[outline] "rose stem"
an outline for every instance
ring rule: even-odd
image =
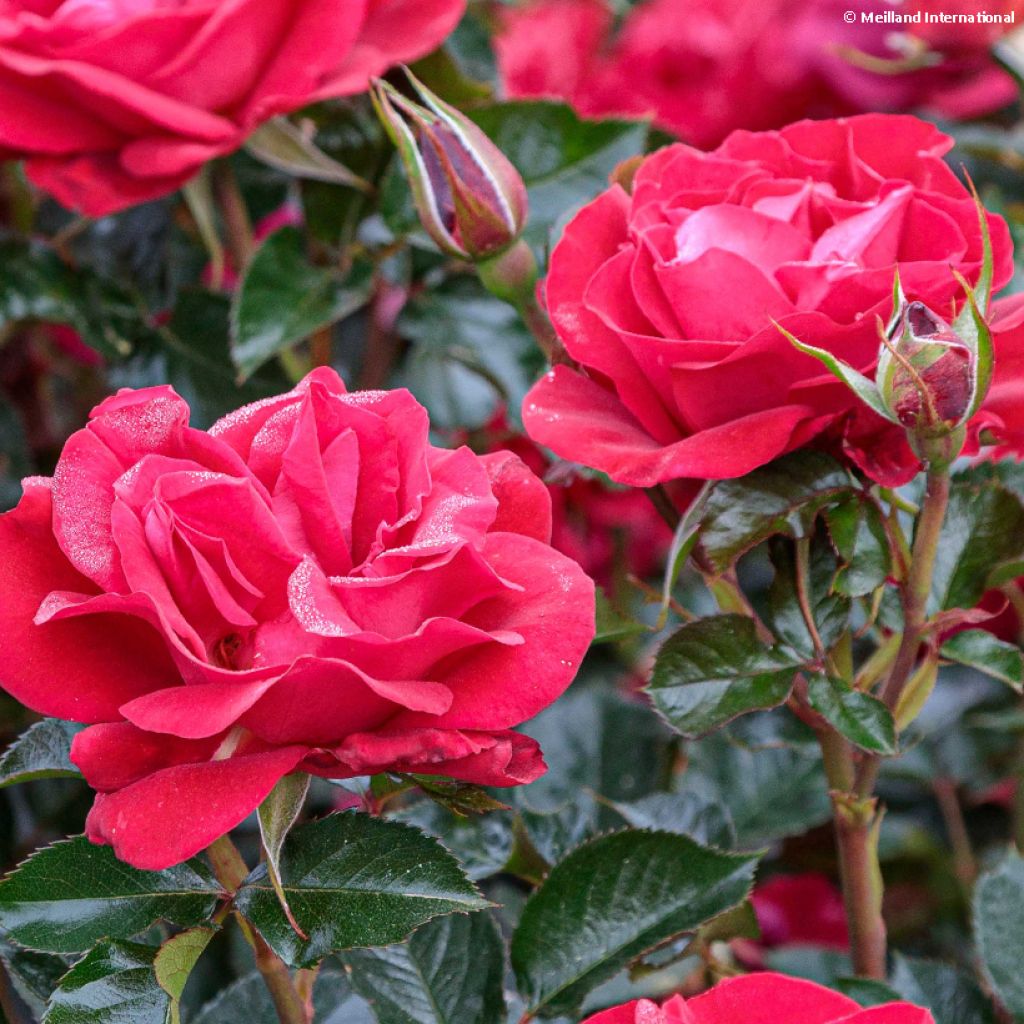
[[[239,914],[238,918],[247,939],[254,949],[256,966],[262,977],[271,996],[281,1024],[310,1024],[312,1019],[305,1002],[299,994],[287,966],[273,951],[255,928]],[[234,843],[225,835],[213,843],[206,851],[217,879],[228,893],[234,895],[248,876],[249,869]]]
[[[813,728],[818,739],[830,792],[841,883],[855,969],[858,974],[881,979],[886,976],[886,934],[881,912],[883,887],[875,849],[878,814],[875,800],[858,798],[852,793],[855,783],[854,751],[850,743],[807,703],[806,682],[798,680],[794,693],[796,713]],[[852,650],[848,632],[831,653],[826,649],[814,620],[809,585],[810,537],[796,540],[795,584],[800,611],[814,646],[816,658],[821,669],[850,682],[853,675]]]
[[[378,280],[376,290],[370,305],[368,335],[363,361],[358,380],[359,390],[375,390],[386,387],[395,364],[401,352],[401,340],[394,329],[393,318],[383,315],[382,308],[385,298],[382,282]]]
[[[891,673],[879,695],[890,707],[894,707],[914,667],[927,615],[927,602],[931,587],[940,536],[949,501],[950,481],[948,470],[928,473],[926,495],[922,505],[913,546],[911,567],[904,592],[904,630],[902,642]]]
[[[832,793],[841,878],[851,938],[851,946],[856,974],[879,979],[886,978],[886,933],[882,910],[882,878],[877,856],[877,832],[880,822],[874,788],[881,761],[878,755],[865,756],[851,781],[852,750],[843,738],[829,739],[823,729],[819,734]],[[925,629],[927,606],[939,540],[949,498],[950,482],[948,469],[928,471],[926,494],[918,519],[909,572],[902,589],[904,629],[893,666],[878,695],[893,710],[913,670]]]
[[[214,192],[223,223],[226,245],[231,257],[235,272],[239,275],[243,275],[256,249],[254,234],[248,211],[233,169],[228,161],[222,160],[215,165],[213,172]]]
[[[915,666],[927,616],[927,606],[941,531],[949,501],[950,481],[948,470],[928,471],[926,493],[916,527],[909,572],[902,591],[904,619],[904,627],[899,648],[890,673],[877,694],[891,710],[895,708]],[[873,791],[880,764],[879,756],[865,758],[858,775],[857,792],[864,796]]]
[[[215,162],[212,173],[214,194],[224,227],[226,248],[230,254],[234,270],[241,280],[257,248],[253,227],[239,183],[229,160],[225,159]],[[306,375],[307,367],[292,349],[286,348],[277,353],[277,359],[288,378],[295,384]]]
[[[977,876],[977,864],[965,820],[955,780],[943,777],[933,780],[933,790],[941,812],[953,853],[955,873],[968,894]]]
[[[547,313],[538,302],[536,286],[538,275],[537,263],[529,244],[521,238],[500,253],[475,264],[479,279],[487,290],[515,307],[543,353],[551,364],[576,365],[566,352]]]

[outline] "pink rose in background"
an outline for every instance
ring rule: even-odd
[[[511,785],[532,781],[545,769],[536,742],[510,730],[554,701],[569,685],[594,633],[594,588],[576,564],[550,547],[550,499],[542,483],[510,452],[484,456],[430,445],[426,412],[406,390],[348,393],[334,371],[320,368],[290,393],[242,408],[205,433],[188,427],[189,408],[168,386],[121,392],[95,409],[90,424],[68,440],[52,479],[28,479],[20,506],[0,519],[0,548],[7,566],[0,583],[0,684],[34,711],[89,724],[75,739],[71,757],[98,793],[86,832],[138,868],[160,869],[193,855],[248,816],[282,776],[297,769],[337,778],[393,771],[439,774],[480,784]]]
[[[1024,5],[1020,0],[995,0],[984,9],[990,13],[1015,14],[1017,24],[901,24],[846,22],[843,15],[852,6],[844,0],[816,0],[803,6],[791,29],[795,50],[834,96],[837,107],[852,111],[919,111],[956,120],[981,116],[998,110],[1017,100],[1018,88],[1011,74],[997,63],[990,50],[1006,32],[1020,26]],[[863,0],[856,5],[856,13],[975,13],[979,6],[972,0],[905,0],[896,4],[885,0]]]
[[[801,0],[652,0],[633,7],[618,28],[607,0],[538,0],[503,11],[502,28],[494,41],[500,70],[510,98],[562,98],[586,117],[651,117],[657,126],[699,147],[714,146],[735,128],[773,128],[807,114],[819,106],[812,78],[791,55],[787,28],[801,9]]]
[[[660,571],[673,536],[646,496],[633,489],[616,489],[597,479],[580,474],[572,464],[555,463],[525,435],[511,427],[504,410],[500,410],[480,431],[476,443],[486,452],[512,451],[539,477],[547,483],[552,502],[552,546],[578,562],[587,574],[605,587],[613,585],[617,569],[644,579]]]
[[[610,0],[526,0],[521,5],[502,9],[494,48],[509,97],[562,99],[584,117],[651,117],[658,127],[701,149],[717,146],[733,129],[777,129],[793,120],[869,111],[910,112],[920,109],[954,119],[984,115],[1007,105],[1018,96],[1013,78],[992,58],[991,47],[1012,26],[861,23],[860,12],[975,12],[974,0],[903,0],[866,0],[855,5],[858,18],[852,25],[843,18],[852,5],[834,0],[643,0],[617,21]],[[996,0],[989,13],[1024,12],[1021,0]],[[857,61],[853,50],[870,59]]]
[[[761,943],[768,948],[796,944],[809,944],[844,950],[849,949],[849,938],[842,894],[835,884],[824,875],[813,873],[794,875],[780,875],[756,887],[751,898],[762,934]]]
[[[98,216],[168,193],[185,183],[207,160],[236,150],[257,126],[268,119],[322,99],[365,91],[370,78],[399,62],[412,60],[433,50],[457,24],[466,0],[65,0],[0,0],[0,157],[25,158],[30,179],[68,206]]]
[[[675,995],[660,1007],[648,1000],[641,1000],[599,1013],[587,1019],[583,1024],[841,1024],[935,1024],[928,1010],[905,1003],[891,1003],[864,1010],[852,999],[814,983],[773,973],[760,973],[725,980],[703,994],[688,1000]]]
[[[1024,294],[1015,294],[993,302],[990,319],[997,356],[993,380],[985,402],[977,421],[980,428],[987,428],[1001,442],[992,453],[993,458],[1008,456],[1020,458],[1024,452],[1024,330]]]
[[[873,374],[879,347],[876,316],[890,317],[896,267],[909,298],[945,311],[964,299],[953,269],[974,281],[980,271],[982,244],[974,199],[942,159],[953,143],[932,125],[908,116],[868,115],[847,119],[799,122],[774,133],[737,132],[711,154],[677,144],[648,156],[636,172],[631,194],[616,184],[576,214],[552,254],[545,298],[558,335],[580,370],[559,364],[533,388],[524,402],[524,423],[530,436],[562,457],[603,471],[619,482],[641,487],[679,478],[716,479],[741,476],[787,452],[812,444],[844,456],[877,481],[893,486],[907,481],[919,467],[900,430],[880,419],[813,359],[793,349],[773,320],[810,345],[825,348],[863,372]],[[1007,321],[997,335],[997,378],[989,401],[976,420],[1010,445],[1021,445],[1016,343]],[[997,289],[1012,276],[1012,249],[1005,222],[990,214]]]
[[[779,875],[755,887],[751,897],[761,934],[758,940],[736,939],[730,943],[738,959],[752,969],[763,967],[765,950],[798,945],[808,945],[827,948],[842,952],[849,950],[849,935],[841,890],[827,877],[818,873],[808,872],[794,875]]]

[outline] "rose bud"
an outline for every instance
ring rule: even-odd
[[[974,192],[982,246],[980,273],[973,287],[956,269],[953,275],[965,291],[965,298],[952,324],[948,324],[921,301],[908,302],[897,270],[894,281],[892,315],[887,328],[877,319],[881,343],[874,380],[825,349],[803,343],[778,323],[777,328],[798,350],[819,360],[879,417],[904,428],[907,442],[915,455],[931,470],[946,468],[960,453],[967,437],[967,422],[978,412],[992,384],[994,365],[993,335],[986,318],[993,290],[994,262],[987,215]]]
[[[897,317],[893,337],[885,339],[885,349],[879,363],[878,381],[884,401],[893,414],[908,430],[928,436],[947,434],[961,424],[970,405],[974,389],[974,370],[971,350],[949,325],[922,302],[904,303]]]
[[[386,82],[377,80],[372,95],[376,109],[403,160],[423,227],[445,254],[467,260],[484,260],[508,248],[519,237],[527,217],[527,197],[522,178],[507,158],[471,120],[443,101],[406,72],[422,104],[412,101]]]

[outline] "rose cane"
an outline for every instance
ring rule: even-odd
[[[377,81],[371,95],[378,113],[402,160],[422,226],[445,255],[474,263],[481,282],[492,294],[516,307],[546,355],[555,363],[562,351],[549,321],[536,299],[538,268],[530,246],[520,238],[527,219],[528,201],[522,177],[504,154],[468,117],[440,99],[406,70],[409,81],[422,103],[413,102],[385,81]]]
[[[874,382],[826,350],[804,344],[783,328],[778,328],[801,351],[818,359],[878,415],[904,428],[910,447],[921,460],[926,473],[926,491],[916,525],[910,563],[900,584],[904,624],[891,669],[877,692],[893,714],[898,731],[907,727],[918,714],[935,680],[936,657],[931,653],[915,673],[919,651],[927,632],[927,607],[940,535],[949,500],[951,465],[964,448],[967,423],[980,407],[992,381],[994,358],[992,335],[985,319],[992,291],[993,261],[986,213],[977,202],[984,254],[979,280],[973,289],[958,275],[966,291],[966,302],[951,326],[920,302],[907,302],[897,273],[894,290],[893,316],[887,329],[878,322],[881,345]],[[880,763],[878,755],[868,755],[857,762],[847,741],[827,726],[817,729],[833,799],[837,839],[855,970],[870,977],[886,978],[886,932],[882,912],[882,882],[876,849],[881,816],[873,790]]]

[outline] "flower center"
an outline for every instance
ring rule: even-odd
[[[211,660],[218,666],[234,671],[239,671],[248,667],[249,653],[245,638],[242,634],[235,632],[224,636],[214,645],[211,654]]]

